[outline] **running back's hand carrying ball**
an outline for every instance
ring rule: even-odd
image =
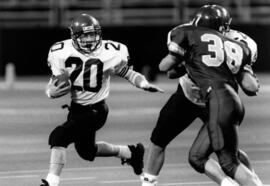
[[[69,78],[69,74],[66,72],[63,73],[59,75],[55,76],[52,77],[50,82],[47,86],[47,95],[51,98],[57,98],[62,96],[65,95],[70,92],[71,88],[71,82]]]
[[[53,85],[58,86],[62,88],[66,87],[71,85],[71,84],[68,73],[65,73],[55,76],[52,77],[52,81],[55,81],[55,84]]]

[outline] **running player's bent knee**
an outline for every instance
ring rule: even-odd
[[[252,167],[248,156],[243,150],[239,149],[238,152],[238,157],[241,163],[243,163],[248,169],[252,170]]]
[[[200,173],[204,173],[205,169],[204,170],[205,164],[206,163],[208,159],[207,157],[203,157],[197,154],[191,153],[190,151],[189,156],[189,163],[196,171]]]
[[[83,159],[89,161],[94,161],[94,160],[96,156],[97,151],[97,147],[96,145],[90,146],[86,146],[88,147],[80,145],[79,145],[75,143],[75,148],[79,156]]]
[[[67,147],[69,143],[66,137],[67,135],[65,134],[66,132],[64,128],[65,127],[59,126],[55,128],[51,133],[49,137],[49,145],[52,147],[56,147],[54,146],[61,147],[65,147],[65,148]]]
[[[232,157],[230,154],[225,152],[226,151],[222,151],[218,153],[217,154],[219,161],[219,163],[222,169],[226,174],[232,178],[234,178],[236,170],[239,165],[239,161],[236,157]]]

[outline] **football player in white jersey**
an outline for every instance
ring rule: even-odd
[[[148,156],[144,173],[141,177],[142,182],[142,186],[157,186],[158,180],[158,176],[163,165],[165,156],[165,151],[167,146],[174,138],[188,127],[196,118],[200,118],[204,122],[206,122],[208,118],[208,114],[205,108],[205,104],[201,97],[200,89],[195,84],[188,76],[184,66],[178,66],[166,72],[168,76],[171,79],[180,77],[177,91],[173,94],[161,110],[160,113],[157,124],[152,132]],[[207,141],[204,141],[208,134],[204,127],[207,125],[203,125],[196,140],[193,144],[189,154],[189,161],[194,168],[200,172],[205,174],[220,185],[226,185],[228,186],[239,185],[225,174],[218,163],[208,156],[199,156],[202,155],[209,155],[214,151],[209,148],[211,142]],[[217,6],[225,14],[224,18],[228,24],[227,32],[225,34],[232,39],[245,43],[251,51],[251,63],[255,63],[257,56],[257,46],[256,42],[246,35],[241,32],[235,30],[229,29],[231,19],[226,9],[223,9],[223,7]],[[247,76],[252,79],[239,80],[239,84],[247,95],[252,96],[256,95],[259,89],[259,85],[258,80],[254,74],[251,67],[247,65],[240,74],[244,77]],[[238,156],[241,162],[254,172],[255,177],[257,177],[259,183],[261,182],[255,173],[251,165],[247,155],[244,151],[239,150]],[[170,44],[170,39],[168,36],[168,48]]]
[[[66,122],[56,127],[51,133],[49,137],[49,144],[51,147],[51,155],[49,171],[46,179],[42,179],[41,186],[58,186],[60,182],[60,175],[66,162],[66,148],[73,142],[78,155],[83,159],[89,161],[93,161],[95,157],[110,157],[112,156],[121,158],[122,164],[126,163],[133,168],[134,173],[138,175],[142,173],[143,164],[144,146],[140,143],[133,145],[116,145],[101,141],[95,142],[96,131],[100,129],[105,123],[108,115],[108,107],[105,101],[109,94],[110,86],[110,76],[115,74],[125,79],[138,88],[152,92],[162,92],[161,88],[149,83],[143,75],[134,71],[128,66],[129,54],[126,46],[118,42],[107,40],[102,40],[101,33],[101,27],[98,21],[93,17],[87,14],[82,14],[73,20],[70,27],[71,33],[71,38],[54,44],[50,49],[48,56],[48,63],[52,71],[53,76],[48,83],[46,90],[48,97],[53,98],[57,98],[71,92],[71,103]]]

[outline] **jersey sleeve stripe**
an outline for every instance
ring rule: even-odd
[[[120,71],[118,75],[122,77],[124,77],[128,71],[129,70],[129,66],[124,66],[126,67],[123,67],[121,71]]]
[[[176,43],[174,42],[170,42],[168,45],[168,50],[173,53],[180,54],[178,55],[184,56],[185,54],[185,50]]]

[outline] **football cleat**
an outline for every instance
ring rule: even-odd
[[[129,148],[131,152],[131,158],[127,159],[123,159],[122,157],[121,161],[122,165],[126,163],[126,164],[130,165],[133,169],[133,170],[136,175],[140,175],[142,173],[144,164],[143,161],[143,160],[145,149],[143,145],[144,144],[139,143],[135,145],[128,145]]]
[[[42,182],[40,186],[50,186],[48,182],[44,179],[41,179]]]

